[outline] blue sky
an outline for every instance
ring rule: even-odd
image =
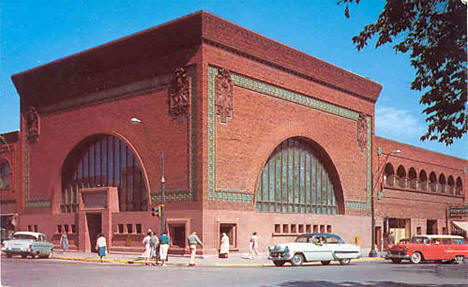
[[[395,53],[391,46],[386,46],[376,49],[372,45],[359,52],[353,46],[351,37],[359,33],[364,25],[375,22],[385,2],[379,0],[363,1],[358,5],[350,5],[351,19],[344,18],[344,6],[338,6],[335,0],[295,1],[189,1],[108,1],[0,0],[0,133],[19,129],[19,98],[11,80],[11,75],[96,46],[200,10],[205,10],[261,34],[379,83],[384,86],[376,106],[376,135],[453,156],[468,159],[468,140],[467,136],[448,147],[436,142],[420,142],[419,138],[426,129],[425,117],[422,113],[424,106],[419,105],[420,94],[410,89],[410,84],[414,76],[414,70],[409,64],[408,56]]]

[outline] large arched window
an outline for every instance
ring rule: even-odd
[[[384,183],[390,186],[394,186],[395,184],[395,174],[393,166],[391,163],[387,163],[385,166],[384,173]]]
[[[419,188],[418,187],[417,173],[415,169],[416,168],[411,167],[409,170],[408,175],[409,184],[410,188],[415,189]]]
[[[6,190],[10,189],[11,183],[11,172],[9,163],[5,160],[2,160],[0,164],[0,190]]]
[[[407,187],[407,179],[406,172],[405,168],[401,165],[400,165],[397,170],[398,186],[405,188]]]
[[[419,182],[420,188],[424,191],[426,191],[428,189],[427,174],[425,170],[421,170],[419,176]]]
[[[327,214],[336,214],[340,212],[336,194],[337,190],[330,176],[330,170],[326,168],[328,162],[330,167],[330,161],[324,154],[324,152],[314,148],[310,142],[300,138],[290,138],[282,143],[273,151],[264,167],[258,184],[256,206],[256,211],[267,212],[304,213]]]
[[[113,186],[118,187],[118,192],[120,211],[143,211],[147,210],[148,202],[148,198],[146,189],[139,162],[135,157],[132,151],[125,143],[115,136],[107,135],[96,135],[87,138],[77,145],[68,156],[62,169],[62,188],[61,209],[62,213],[77,212],[78,197],[78,189],[85,188],[103,186]]]

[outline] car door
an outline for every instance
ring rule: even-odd
[[[310,237],[307,243],[304,243],[304,254],[306,258],[307,261],[323,261],[332,260],[331,254],[329,249],[327,245],[323,242],[319,243],[318,241],[318,237]]]

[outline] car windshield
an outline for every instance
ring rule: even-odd
[[[300,242],[304,243],[309,242],[309,237],[305,236],[300,236],[296,238],[295,242]]]
[[[27,234],[15,234],[13,237],[13,239],[31,240],[35,240],[36,238],[35,236]]]
[[[413,243],[424,243],[428,244],[429,243],[429,239],[425,237],[413,237],[410,242]]]

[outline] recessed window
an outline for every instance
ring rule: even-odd
[[[67,224],[65,224],[64,227],[65,232],[68,233],[69,233],[69,225]]]
[[[62,233],[62,225],[58,224],[60,225],[57,225],[57,231],[58,233]]]
[[[298,232],[300,233],[304,233],[304,226],[305,225],[301,224],[299,225],[298,226]]]
[[[306,233],[311,233],[311,226],[312,225],[308,224],[306,226]]]
[[[131,224],[127,224],[127,233],[133,233],[133,225]]]
[[[38,225],[34,225],[34,232],[38,232]]]
[[[320,232],[323,233],[325,232],[325,225],[320,225]]]
[[[327,233],[332,233],[332,226],[331,225],[327,225]]]
[[[74,235],[76,232],[76,225],[72,224],[71,226],[71,230]]]
[[[140,224],[136,224],[136,233],[141,234],[142,232],[142,225]]]
[[[295,224],[291,224],[291,233],[297,233],[297,225]]]
[[[313,225],[313,233],[318,233],[319,230],[318,225]]]
[[[279,224],[275,224],[275,229],[274,227],[275,233],[281,233],[281,225]]]
[[[283,233],[289,233],[289,225],[287,224],[283,224]]]

